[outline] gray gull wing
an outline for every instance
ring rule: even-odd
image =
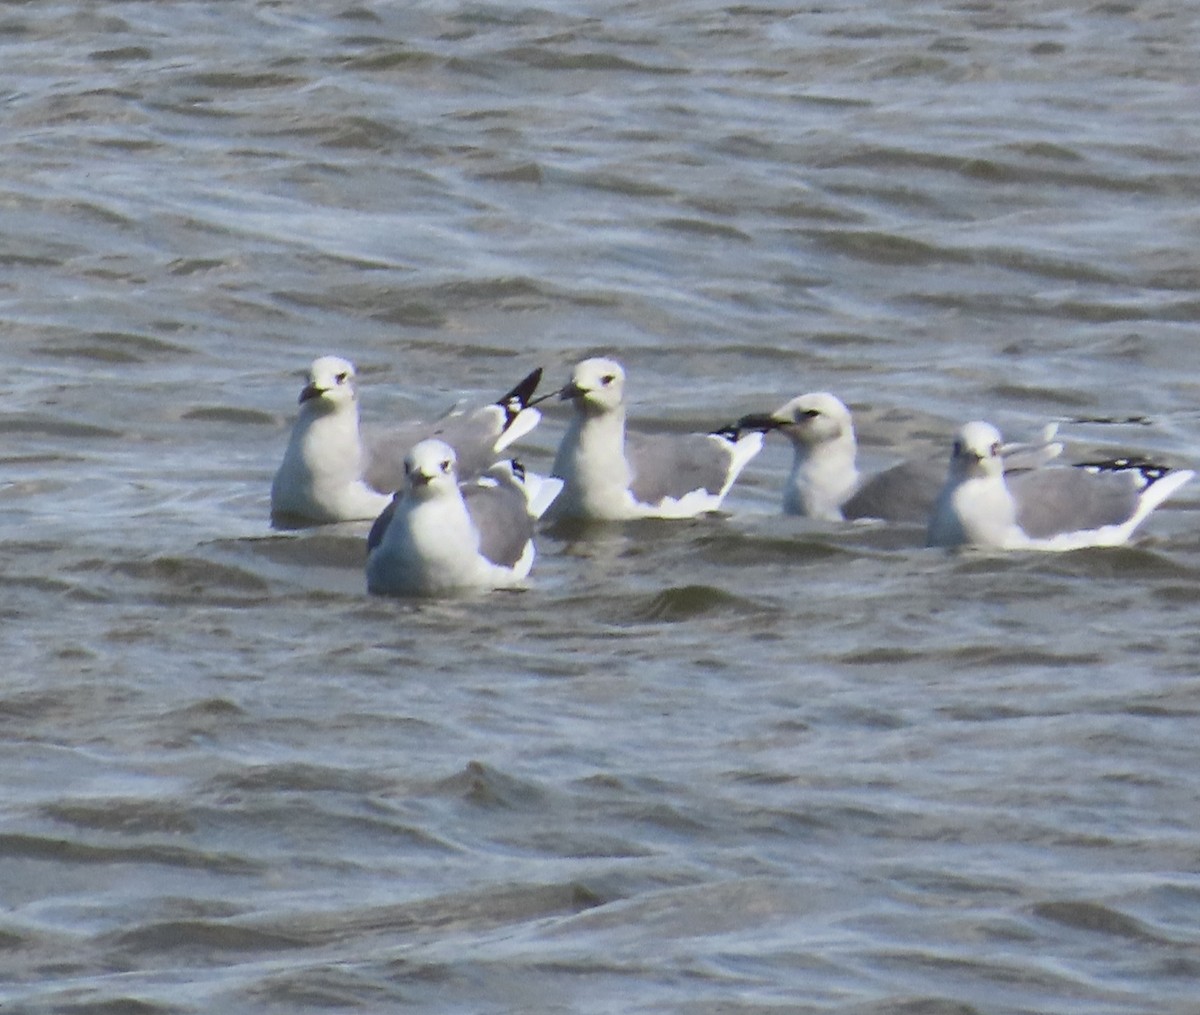
[[[368,459],[363,479],[374,489],[387,494],[402,489],[405,484],[404,460],[409,451],[422,440],[436,438],[450,445],[455,450],[459,476],[465,478],[480,475],[495,462],[500,450],[535,426],[540,414],[528,405],[543,373],[538,367],[493,403],[465,411],[453,410],[430,422],[413,421],[373,432],[364,439]]]
[[[368,554],[382,542],[385,533],[395,513],[397,505],[397,500],[394,496],[373,523],[367,537],[367,550]]]
[[[903,461],[868,478],[842,506],[842,516],[847,519],[876,519],[892,522],[926,523],[932,510],[945,476],[945,466],[942,461]]]
[[[512,568],[520,560],[534,534],[534,519],[530,516],[526,496],[514,485],[489,479],[463,485],[462,494],[472,521],[480,537],[479,552],[494,564]]]
[[[678,499],[701,488],[714,496],[726,486],[733,455],[733,444],[721,438],[702,434],[667,434],[659,435],[627,434],[626,455],[632,471],[631,491],[638,502],[649,505],[657,504],[667,497]]]
[[[1031,538],[1046,538],[1067,532],[1088,531],[1112,525],[1121,525],[1132,517],[1139,506],[1140,492],[1144,485],[1137,470],[1094,472],[1082,467],[1037,469],[1009,474],[1007,481],[1017,509],[1017,524]]]

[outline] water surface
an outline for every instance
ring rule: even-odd
[[[368,598],[362,574],[364,524],[272,533],[267,498],[308,361],[331,351],[358,363],[364,418],[376,424],[494,397],[539,363],[557,385],[580,356],[606,350],[627,366],[632,419],[651,429],[708,428],[815,388],[835,391],[855,409],[865,467],[942,454],[958,423],[984,416],[1018,439],[1057,419],[1078,455],[1139,453],[1194,466],[1199,442],[1197,13],[1187,4],[986,4],[522,4],[52,2],[0,5],[0,365],[0,618],[3,622],[0,1004],[15,1011],[964,1012],[1192,1012],[1200,978],[1200,839],[1195,822],[1200,488],[1183,490],[1130,547],[1059,556],[926,552],[919,528],[818,525],[776,514],[788,453],[772,439],[715,519],[544,533],[529,589],[464,601],[411,604]],[[529,467],[547,469],[566,417],[555,406],[521,451]]]

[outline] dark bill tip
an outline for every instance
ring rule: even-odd
[[[779,428],[783,423],[769,414],[749,414],[742,417],[737,421],[736,426],[739,430],[748,430],[764,432]]]

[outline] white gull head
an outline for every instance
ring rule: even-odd
[[[560,392],[561,399],[572,401],[577,412],[584,415],[599,415],[611,412],[622,406],[624,397],[625,373],[620,364],[610,358],[598,357],[582,361],[575,366],[570,381]]]
[[[348,360],[335,356],[322,356],[312,362],[309,372],[307,382],[300,395],[301,411],[335,411],[355,404],[357,397],[354,381],[356,375],[354,365]]]
[[[458,496],[457,458],[454,449],[446,443],[437,439],[427,439],[414,446],[405,457],[404,466],[408,495],[416,501],[430,500],[449,495]]]
[[[359,433],[359,419],[354,366],[350,361],[336,356],[323,356],[313,361],[299,399],[300,407],[284,456],[271,487],[271,515],[276,524],[325,523],[374,518],[390,500],[390,495],[374,489],[362,480],[367,457]]]
[[[962,426],[952,447],[950,470],[952,475],[964,478],[977,477],[995,477],[1003,474],[1003,461],[1001,455],[1003,443],[1000,433],[994,426],[982,421],[973,421]]]
[[[856,466],[856,440],[850,411],[837,397],[827,392],[811,392],[794,398],[770,414],[745,416],[738,422],[738,428],[780,433],[790,441],[794,451],[791,469],[783,494],[783,508],[786,513],[834,521],[843,520],[842,506],[855,492],[860,482]]]

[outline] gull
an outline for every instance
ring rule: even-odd
[[[280,526],[375,519],[404,483],[403,457],[419,440],[437,435],[455,448],[465,474],[478,474],[497,460],[500,452],[535,427],[541,415],[529,402],[541,377],[539,367],[493,404],[466,411],[453,411],[434,423],[410,422],[370,436],[365,442],[360,434],[355,369],[351,362],[338,356],[324,356],[314,360],[299,399],[300,407],[282,462],[271,485],[272,523]]]
[[[737,433],[730,429],[707,434],[645,436],[627,433],[624,400],[625,373],[616,360],[592,357],[575,365],[570,382],[559,391],[560,399],[572,401],[575,414],[558,448],[551,474],[565,481],[555,509],[556,517],[593,520],[622,520],[638,518],[688,518],[718,509],[739,473],[762,447],[762,433]]]
[[[795,397],[770,414],[753,414],[742,417],[734,428],[782,433],[793,445],[793,463],[783,491],[783,512],[828,521],[875,519],[893,522],[926,523],[946,470],[940,460],[908,460],[864,479],[856,466],[856,439],[851,412],[841,400],[827,392],[811,392]],[[1057,428],[1051,424],[1036,443],[1007,445],[1003,450],[1006,470],[1035,467],[1060,454],[1063,446],[1052,441]]]
[[[435,596],[516,586],[529,574],[534,560],[534,524],[561,489],[561,481],[530,476],[515,462],[497,463],[479,478],[459,483],[456,454],[450,445],[439,439],[427,439],[416,444],[405,458],[406,488],[397,494],[375,522],[368,537],[367,582],[369,592],[388,595]]]
[[[1192,470],[1173,470],[1146,462],[1126,459],[1064,467],[1038,468],[1006,478],[1000,456],[1002,447],[999,431],[989,423],[977,421],[964,425],[954,443],[948,473],[928,524],[927,545],[945,547],[969,544],[990,548],[1062,551],[1095,546],[1114,546],[1124,544],[1155,508],[1195,475]]]

